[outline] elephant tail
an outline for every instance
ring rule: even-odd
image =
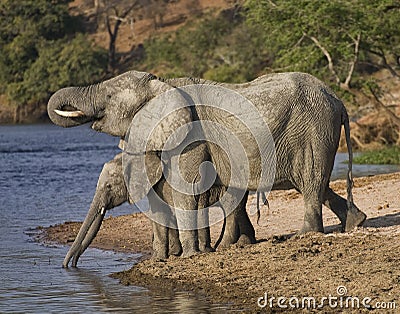
[[[257,202],[256,206],[257,210],[257,225],[261,225],[259,224],[260,216],[260,196],[261,196],[263,203],[264,206],[265,204],[268,208],[269,211],[269,203],[266,197],[266,196],[265,192],[261,192],[257,191],[256,193],[257,197]]]
[[[349,209],[353,207],[353,198],[352,189],[354,184],[353,181],[352,169],[353,159],[353,154],[351,142],[350,137],[350,130],[349,119],[348,114],[345,108],[344,108],[342,116],[342,124],[344,125],[345,135],[349,158],[348,166],[347,179],[347,203]]]
[[[226,224],[226,215],[225,211],[221,205],[221,208],[223,212],[224,219],[223,221],[223,225],[221,231],[221,232],[218,239],[215,244],[214,248],[216,249],[219,245],[222,240],[223,236],[225,232]]]

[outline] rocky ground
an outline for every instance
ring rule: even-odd
[[[105,220],[92,246],[99,248],[119,251],[143,253],[143,260],[128,271],[114,274],[123,284],[144,286],[154,289],[190,291],[204,295],[212,302],[228,304],[234,309],[245,312],[271,311],[268,301],[273,305],[273,312],[285,311],[277,305],[277,298],[282,297],[287,299],[282,304],[290,307],[289,297],[293,305],[297,299],[301,303],[304,297],[315,297],[318,307],[322,297],[338,297],[337,302],[343,301],[342,310],[345,305],[346,296],[353,297],[354,302],[363,300],[373,308],[396,306],[400,311],[400,173],[355,179],[354,198],[357,205],[367,214],[368,218],[363,227],[350,233],[339,233],[338,219],[324,207],[324,221],[326,234],[308,234],[300,237],[293,234],[301,228],[303,216],[303,204],[301,195],[294,191],[272,191],[269,196],[270,209],[264,208],[259,225],[255,224],[255,197],[250,197],[248,206],[259,243],[242,247],[234,246],[229,249],[195,256],[190,258],[171,258],[165,262],[149,260],[151,249],[151,228],[148,219],[142,214],[136,214],[109,218]],[[72,242],[80,226],[79,222],[67,222],[60,225],[44,228],[39,241],[67,244]],[[339,180],[331,184],[332,188],[340,194],[345,195],[346,188],[345,181]],[[218,224],[212,227],[212,238],[216,241],[222,227]],[[329,306],[327,298],[324,302],[324,312],[338,311],[340,303],[335,307]],[[257,304],[258,298],[263,305],[266,293],[268,298],[267,306],[262,309]],[[361,309],[352,309],[358,313]]]

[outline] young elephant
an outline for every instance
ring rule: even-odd
[[[78,260],[93,240],[99,230],[105,215],[106,211],[118,206],[127,201],[129,202],[129,195],[124,180],[122,166],[122,153],[116,155],[113,159],[105,164],[99,178],[95,194],[87,215],[76,237],[63,262],[63,267],[67,267],[72,258],[72,266],[76,267]],[[157,259],[165,259],[170,255],[180,255],[183,251],[179,240],[179,234],[177,229],[165,227],[153,221],[152,223],[153,231],[153,257]],[[227,227],[233,228],[237,238],[244,243],[255,243],[255,236],[254,229],[247,215],[245,207],[247,196],[243,201],[240,212],[242,216],[240,225]],[[217,202],[222,191],[220,187],[213,187],[208,191],[198,196],[198,203],[199,208],[204,208]],[[204,252],[210,252],[215,250],[211,246],[211,240],[209,226],[198,230],[199,251]],[[171,187],[165,180],[161,180],[154,188],[158,195],[171,199]],[[149,196],[151,211],[156,212],[166,204],[159,202],[158,198]],[[203,220],[202,225],[208,225],[208,218],[207,211],[202,211],[203,215],[199,218]],[[171,211],[168,218],[175,219]]]

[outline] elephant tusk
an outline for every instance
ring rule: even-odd
[[[57,115],[68,118],[75,118],[85,116],[85,113],[79,110],[75,111],[63,111],[55,109],[54,111]]]

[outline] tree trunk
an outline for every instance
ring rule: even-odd
[[[21,117],[21,107],[20,105],[16,105],[14,112],[13,121],[14,124],[20,123]]]

